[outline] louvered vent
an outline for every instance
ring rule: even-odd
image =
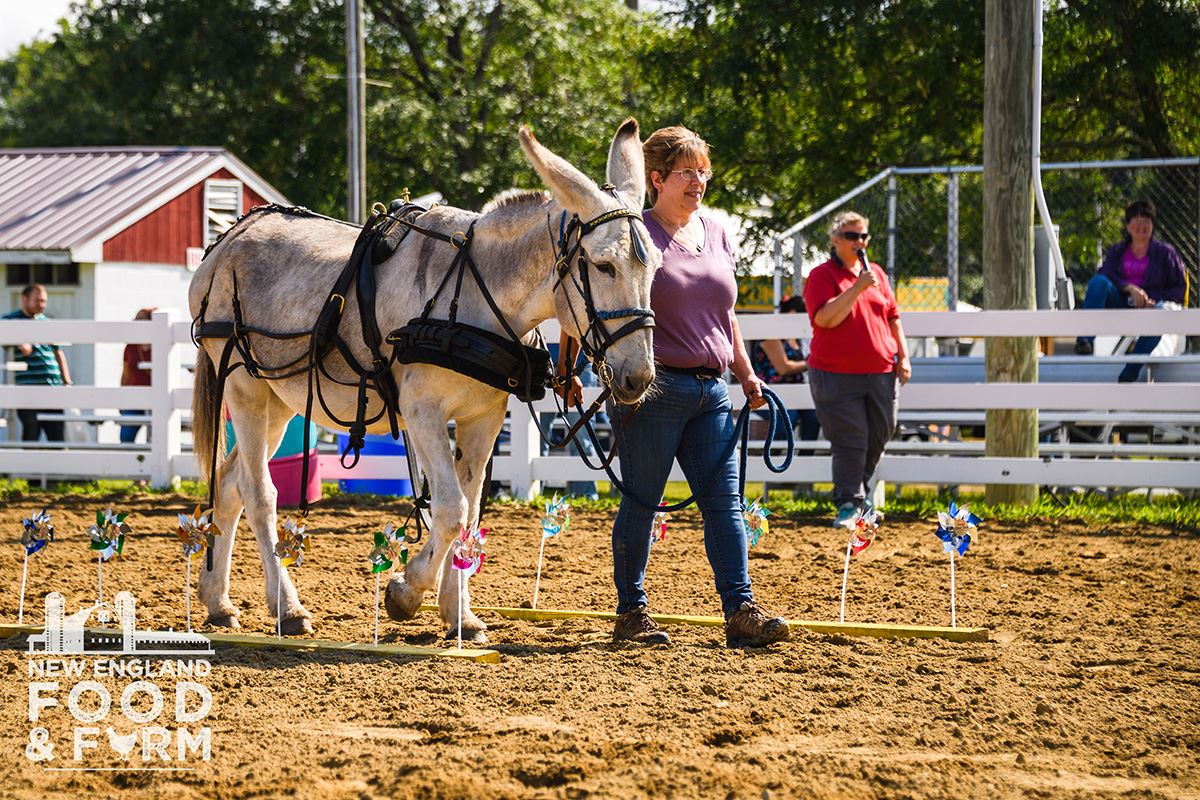
[[[217,238],[234,224],[242,212],[242,182],[237,180],[207,180],[205,184],[205,246],[212,244]]]

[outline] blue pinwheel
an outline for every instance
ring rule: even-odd
[[[951,500],[948,512],[938,512],[939,526],[935,534],[943,543],[944,552],[948,553],[955,551],[960,556],[964,555],[971,543],[972,533],[982,520],[970,512],[967,507],[957,507],[955,503]]]
[[[45,547],[47,543],[54,540],[54,529],[46,509],[39,513],[22,520],[23,528],[21,543],[25,548],[27,556],[35,553]]]

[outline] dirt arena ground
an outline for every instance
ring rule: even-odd
[[[796,631],[792,641],[761,652],[726,649],[718,628],[673,627],[673,646],[643,649],[612,644],[610,624],[579,620],[531,623],[488,618],[490,645],[504,654],[499,665],[218,647],[205,683],[212,692],[210,761],[187,760],[188,771],[50,771],[47,766],[72,767],[71,719],[62,707],[41,712],[57,743],[55,761],[31,762],[26,635],[1,641],[0,763],[1,797],[348,797],[727,798],[1200,797],[1200,538],[1195,530],[1048,523],[1026,526],[986,523],[958,570],[958,624],[990,628],[990,643],[850,638]],[[313,512],[314,550],[295,577],[322,639],[370,641],[373,585],[365,560],[373,531],[402,514],[400,504],[357,505],[336,497]],[[927,520],[889,519],[875,545],[852,565],[848,618],[857,621],[948,625],[948,564]],[[770,533],[750,554],[759,601],[790,618],[836,620],[844,540],[821,519],[775,518]],[[191,510],[186,498],[148,497],[119,503],[133,527],[125,560],[105,566],[105,595],[127,588],[137,596],[139,628],[183,628],[182,563],[172,530],[177,512]],[[609,574],[610,512],[576,512],[569,535],[548,544],[539,606],[609,610],[615,601]],[[30,561],[26,619],[40,623],[45,592],[62,592],[69,613],[94,600],[96,571],[84,531],[99,503],[70,497],[47,498],[59,539]],[[667,539],[653,549],[647,586],[656,612],[714,615],[719,610],[695,512],[674,514]],[[512,505],[490,512],[489,557],[472,590],[479,605],[519,605],[531,597],[539,532],[537,511]],[[21,571],[20,520],[44,501],[30,497],[0,509],[0,621],[16,621]],[[256,550],[244,529],[236,544],[232,595],[246,633],[271,633]],[[384,640],[435,646],[443,633],[434,613],[406,623],[383,622]],[[114,709],[99,727],[130,728],[117,703],[130,678],[108,678]],[[129,766],[102,743],[83,756],[88,766]]]

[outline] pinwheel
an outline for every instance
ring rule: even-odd
[[[546,506],[546,511],[541,520],[542,534],[539,550],[534,592],[532,602],[532,608],[536,610],[540,586],[540,576],[542,571],[544,551],[546,540],[565,532],[569,529],[570,521],[570,505],[556,495]]]
[[[878,514],[870,505],[861,506],[846,522],[845,526],[850,531],[846,549],[843,574],[840,615],[840,621],[845,623],[845,608],[849,566],[851,556],[856,555],[866,549],[874,540],[878,527]]]
[[[282,567],[294,566],[302,566],[304,553],[308,550],[308,536],[303,525],[299,525],[289,516],[281,526],[278,540],[275,547],[275,554],[280,560]]]
[[[24,548],[23,568],[20,594],[18,624],[23,624],[23,605],[26,583],[29,557],[43,549],[54,537],[54,529],[47,512],[45,508],[41,513],[31,515],[22,521],[23,528],[21,538],[21,543]]]
[[[964,556],[971,543],[972,533],[982,520],[973,514],[965,507],[959,507],[951,500],[948,512],[938,512],[938,527],[934,534],[942,541],[944,552],[950,555],[950,590],[952,627],[956,627],[956,596],[955,555]]]
[[[201,512],[201,507],[197,505],[192,515],[178,514],[179,524],[176,534],[181,543],[185,562],[185,608],[188,632],[192,631],[190,612],[190,566],[192,559],[208,550],[210,551],[214,541],[215,526],[211,519],[212,511]]]
[[[23,520],[23,530],[21,538],[21,542],[26,551],[26,555],[32,555],[45,547],[48,543],[54,539],[54,529],[46,509]]]
[[[283,617],[282,598],[283,570],[292,565],[299,567],[303,562],[303,556],[308,550],[308,536],[303,525],[298,525],[289,515],[280,526],[278,539],[274,549],[275,554],[280,560],[281,569],[277,581],[277,638],[282,638],[282,621]]]
[[[665,540],[667,532],[668,522],[670,516],[668,512],[659,510],[653,517],[650,532],[650,545]],[[666,502],[660,502],[659,507],[662,508],[666,506]]]
[[[96,514],[96,524],[89,527],[87,533],[91,539],[90,550],[97,552],[98,562],[98,604],[103,606],[102,578],[102,566],[104,562],[114,558],[120,559],[123,554],[123,548],[126,534],[130,533],[130,527],[125,521],[127,513],[115,513],[111,507],[104,511],[98,510]]]
[[[944,552],[949,553],[956,551],[960,556],[964,555],[970,545],[972,533],[982,520],[970,512],[967,507],[957,507],[955,503],[951,500],[948,512],[938,512],[939,525],[935,534],[943,542]]]
[[[374,639],[374,643],[378,645],[380,579],[381,573],[392,568],[396,560],[403,565],[407,565],[408,555],[408,543],[406,539],[406,527],[402,526],[398,530],[389,522],[382,531],[374,532],[374,548],[367,558],[372,567],[372,572],[375,576]]]
[[[749,544],[752,547],[756,545],[764,534],[768,533],[770,528],[768,518],[770,511],[761,505],[757,499],[747,506],[743,500],[743,513],[745,521],[746,533]]]
[[[470,530],[463,526],[457,540],[453,543],[451,552],[452,560],[452,568],[458,571],[458,612],[457,641],[458,649],[462,650],[462,628],[464,582],[479,571],[486,555],[485,549],[487,528]]]
[[[389,522],[382,531],[374,532],[374,548],[367,558],[372,567],[372,573],[377,574],[391,569],[397,560],[402,565],[407,565],[408,555],[408,544],[406,538],[406,527],[397,528]]]

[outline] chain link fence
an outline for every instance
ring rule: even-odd
[[[850,208],[871,219],[871,259],[886,266],[903,309],[914,310],[950,310],[983,304],[983,179],[981,167],[931,167],[887,169],[796,225],[775,240],[776,293],[799,290],[804,273],[828,258],[829,226],[837,212]],[[1106,247],[1120,240],[1124,231],[1123,209],[1133,199],[1149,199],[1157,206],[1156,239],[1172,244],[1182,256],[1189,282],[1187,306],[1200,307],[1200,158],[1078,163],[1043,164],[1042,180],[1048,207],[1058,230],[1065,268],[1074,285],[1078,307],[1089,279],[1096,273]]]

